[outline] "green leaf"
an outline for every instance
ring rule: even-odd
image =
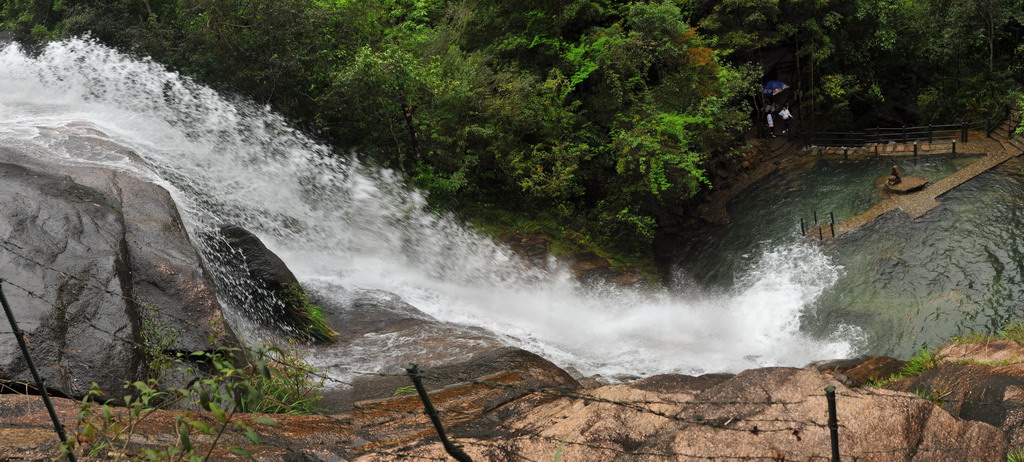
[[[228,419],[225,412],[218,404],[214,402],[209,402],[210,411],[214,416],[216,420],[222,423],[227,423]]]
[[[259,435],[252,430],[253,429],[246,428],[244,432],[246,436],[252,443],[257,444],[262,444],[262,440]]]
[[[206,422],[189,420],[187,424],[195,428],[204,434],[209,435],[213,433],[212,428],[208,424],[204,423]]]
[[[190,439],[190,433],[189,429],[187,425],[182,425],[180,428],[180,437],[181,446],[184,452],[188,452],[192,451],[192,445]]]
[[[278,424],[275,419],[263,417],[261,417],[251,419],[252,423],[257,423],[267,425],[275,428]]]

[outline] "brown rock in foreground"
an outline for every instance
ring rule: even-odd
[[[935,404],[910,393],[874,388],[847,388],[817,369],[768,368],[745,371],[734,376],[716,375],[697,377],[663,375],[628,384],[616,384],[585,391],[565,374],[537,363],[519,370],[504,371],[428,391],[452,439],[477,461],[554,460],[578,461],[773,460],[825,460],[831,454],[824,389],[829,384],[837,389],[842,460],[875,461],[1003,461],[1007,448],[1003,432],[987,423],[957,419]],[[234,433],[221,440],[212,460],[225,460],[231,447],[243,448],[259,460],[356,460],[361,461],[448,460],[416,396],[358,402],[353,415],[273,416],[281,424],[275,428],[256,426],[265,444],[253,445]],[[56,441],[38,397],[0,394],[0,459],[54,460]],[[160,411],[138,427],[131,448],[159,446],[175,441],[173,421],[179,411]],[[73,434],[77,402],[57,399],[59,412]],[[194,438],[193,444],[208,445],[209,439]]]
[[[1024,446],[1024,365],[1020,362],[1024,353],[1024,347],[1014,341],[1000,340],[983,342],[966,344],[952,344],[938,350],[935,355],[941,366],[924,372],[919,376],[908,378],[888,384],[884,388],[915,393],[929,397],[942,406],[944,410],[959,418],[984,422],[1000,428],[1012,447]]]
[[[701,381],[681,380],[681,387],[613,385],[585,391],[542,389],[487,410],[477,405],[463,408],[461,403],[486,401],[486,396],[506,387],[505,383],[487,387],[478,384],[457,399],[438,392],[435,405],[449,412],[450,433],[474,460],[552,460],[558,451],[561,460],[635,460],[639,461],[752,459],[809,460],[830,456],[824,386],[837,387],[842,457],[849,460],[871,461],[910,460],[1004,460],[1007,445],[1000,430],[980,422],[962,421],[916,395],[878,389],[849,389],[822,373],[810,369],[770,368],[747,371],[730,378],[718,377]],[[361,436],[374,443],[362,446],[360,461],[401,460],[412,457],[446,457],[424,417],[409,412],[399,426],[394,420],[380,423],[368,420],[359,424]],[[375,408],[390,406],[386,400],[373,403]],[[478,432],[481,425],[492,429],[487,435]],[[535,400],[527,405],[521,405],[523,399]],[[658,382],[671,383],[664,376]]]
[[[242,449],[251,454],[255,460],[347,460],[352,436],[350,415],[291,415],[235,414],[234,419],[247,420],[258,417],[268,417],[278,422],[276,427],[255,423],[250,426],[262,440],[262,444],[253,444],[244,436],[236,432],[226,432],[218,440],[208,460],[247,460],[232,452],[233,449]],[[46,461],[61,460],[58,440],[47,412],[39,396],[13,395],[0,395],[0,461]],[[180,415],[181,411],[158,411],[139,421],[133,432],[133,437],[128,447],[129,453],[145,448],[164,448],[180,440],[175,430],[175,417]],[[77,421],[80,402],[54,397],[53,402],[59,417],[68,431],[69,438],[76,438],[79,432]],[[191,440],[198,453],[206,454],[215,437],[193,433]],[[112,460],[119,452],[119,447],[106,449],[97,457],[83,457],[79,454],[79,460]],[[125,408],[114,408],[114,414],[123,416],[128,412]],[[208,423],[214,425],[214,421],[209,418]]]

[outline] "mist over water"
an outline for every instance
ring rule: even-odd
[[[770,247],[736,274],[733,287],[709,289],[690,283],[682,274],[674,289],[653,292],[603,286],[581,287],[564,269],[532,270],[505,248],[498,246],[447,216],[428,212],[424,196],[403,186],[399,174],[361,164],[349,155],[333,156],[328,149],[295,130],[268,109],[222,96],[147,60],[137,60],[83,39],[50,44],[39,56],[30,57],[13,45],[0,52],[0,143],[67,162],[118,167],[162,184],[173,194],[193,238],[221,223],[236,223],[256,233],[307,284],[379,289],[396,293],[421,310],[443,321],[487,328],[511,345],[519,346],[587,374],[622,375],[732,371],[766,365],[803,365],[812,360],[853,355],[862,335],[857,328],[836,325],[831,334],[812,338],[801,331],[801,317],[812,316],[814,301],[838,281],[842,269],[815,246],[794,241]],[[251,339],[260,339],[259,329],[245,321],[245,312],[230,316],[234,329]],[[136,152],[145,162],[136,161],[127,150]]]

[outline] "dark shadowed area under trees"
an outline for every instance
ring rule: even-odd
[[[412,184],[429,192],[434,207],[451,210],[490,229],[545,233],[578,249],[598,249],[618,262],[649,260],[654,238],[682,221],[697,196],[715,186],[707,168],[717,158],[745,155],[746,134],[754,120],[753,98],[767,78],[774,55],[794,58],[803,115],[813,114],[816,127],[839,130],[980,119],[1019,99],[1024,75],[1024,0],[666,0],[662,1],[522,0],[5,0],[0,11],[7,28],[29,44],[87,33],[100,42],[152,58],[204,83],[269,105],[343,153],[353,152],[365,160],[403,172]]]

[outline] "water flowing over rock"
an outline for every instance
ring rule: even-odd
[[[168,192],[157,186],[112,169],[63,165],[10,149],[0,149],[0,268],[18,269],[4,272],[5,290],[22,330],[26,330],[31,352],[48,386],[70,396],[82,396],[94,381],[105,391],[120,392],[123,381],[141,378],[146,366],[145,345],[155,330],[173,331],[173,341],[152,347],[180,351],[208,350],[235,344],[234,337],[222,319],[220,305]],[[29,381],[28,371],[12,335],[4,335],[0,341],[0,379]]]
[[[281,258],[268,249],[256,235],[242,227],[228,224],[218,227],[216,234],[207,237],[213,242],[210,247],[217,267],[224,273],[222,277],[231,281],[226,291],[237,306],[244,307],[247,312],[257,318],[266,327],[281,327],[294,338],[311,341],[330,342],[335,334],[330,328],[320,324],[319,313],[312,313],[313,308],[319,311],[319,306],[312,307],[308,296],[299,281]],[[317,329],[310,326],[322,327]]]

